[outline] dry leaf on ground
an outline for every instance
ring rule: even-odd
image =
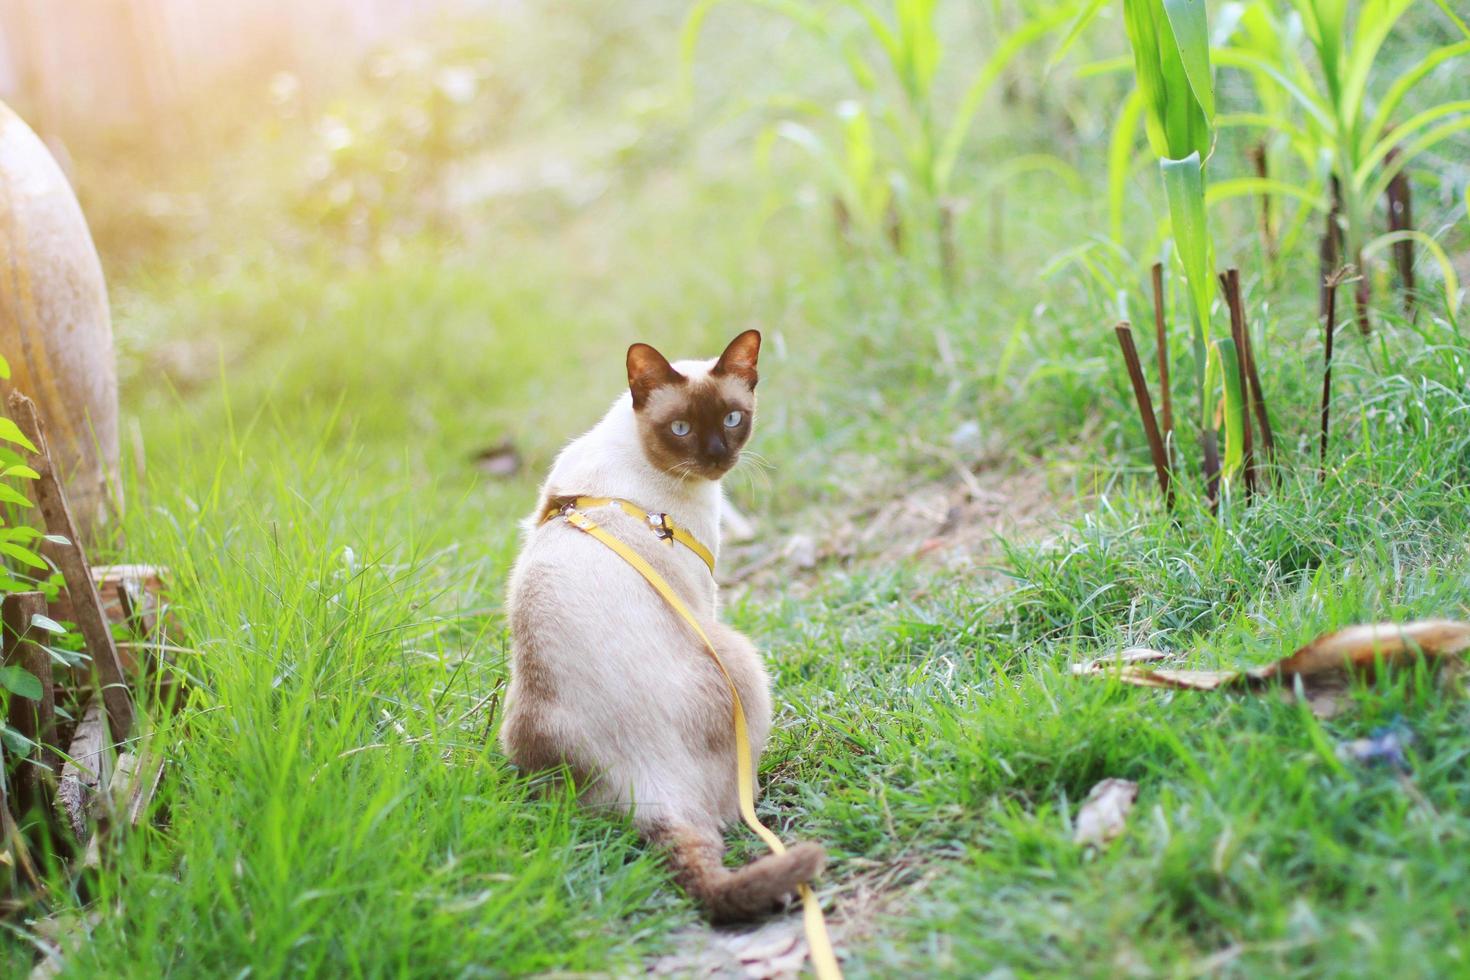
[[[508,440],[495,446],[482,449],[474,454],[473,459],[475,466],[483,472],[494,477],[506,478],[516,475],[522,469],[523,461],[518,449]]]
[[[1075,824],[1074,843],[1085,846],[1100,846],[1118,836],[1125,827],[1126,819],[1136,800],[1139,789],[1137,782],[1109,777],[1094,786],[1081,807]]]
[[[1456,656],[1470,650],[1470,623],[1448,620],[1426,620],[1407,623],[1363,624],[1320,636],[1280,661],[1250,670],[1197,670],[1150,666],[1170,657],[1159,651],[1132,647],[1117,655],[1073,666],[1074,675],[1114,676],[1124,683],[1144,687],[1209,691],[1227,687],[1254,688],[1299,679],[1314,713],[1335,713],[1340,707],[1344,671],[1350,670],[1370,675],[1379,663],[1392,666]]]

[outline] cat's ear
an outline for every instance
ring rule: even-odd
[[[685,377],[676,371],[658,351],[648,344],[635,343],[628,349],[626,362],[629,387],[635,409],[641,408],[652,391],[663,386],[685,382]]]
[[[718,376],[732,376],[744,381],[751,389],[755,388],[758,381],[757,364],[761,341],[761,335],[758,330],[750,329],[737,336],[727,347],[712,370],[712,374]]]

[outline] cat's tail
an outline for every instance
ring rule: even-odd
[[[826,862],[825,850],[819,845],[810,842],[794,844],[784,854],[764,856],[738,869],[728,869],[723,864],[724,843],[719,833],[687,826],[658,824],[647,829],[649,839],[665,849],[676,880],[687,892],[704,906],[713,922],[730,922],[748,920],[771,912],[800,885],[809,882],[821,872]]]

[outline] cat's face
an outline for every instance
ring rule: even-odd
[[[628,380],[642,445],[648,458],[660,469],[677,477],[719,480],[738,462],[740,451],[751,434],[754,419],[760,332],[750,329],[734,339],[708,373],[681,374],[653,347],[641,343],[630,346],[627,357]]]

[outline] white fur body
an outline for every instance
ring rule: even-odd
[[[537,767],[566,763],[577,777],[586,803],[627,809],[641,828],[673,824],[714,832],[738,815],[731,701],[724,678],[696,635],[632,566],[601,542],[560,520],[540,521],[549,500],[573,496],[623,498],[652,513],[666,513],[718,555],[722,493],[718,481],[697,477],[675,478],[652,464],[641,445],[630,395],[623,394],[599,423],[560,452],[525,528],[524,545],[510,577],[508,601],[513,661],[502,742],[513,759]],[[735,681],[748,721],[754,765],[770,731],[771,706],[767,677],[757,651],[740,633],[718,622],[717,584],[703,561],[687,547],[660,539],[649,526],[611,505],[587,511],[587,515],[653,564],[701,622]],[[715,362],[680,362],[674,366],[691,379],[706,375]]]

